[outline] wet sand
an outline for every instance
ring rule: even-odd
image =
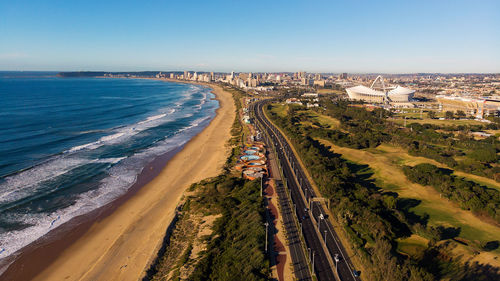
[[[34,247],[19,258],[6,273],[10,280],[25,280],[34,278],[34,280],[137,280],[142,278],[150,263],[154,260],[183,193],[191,184],[220,173],[230,151],[227,142],[230,137],[230,130],[235,117],[235,107],[231,94],[223,91],[219,86],[209,84],[220,104],[215,117],[206,128],[191,140],[174,156],[166,155],[147,166],[139,177],[135,189],[109,206],[91,214],[94,218],[65,233],[63,227],[59,234],[65,234],[65,238],[48,243],[40,247]],[[162,164],[170,158],[167,164],[162,170]]]

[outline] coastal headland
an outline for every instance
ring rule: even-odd
[[[96,220],[88,229],[57,255],[51,263],[35,276],[33,280],[137,280],[142,278],[152,261],[156,258],[158,250],[161,246],[167,229],[175,215],[175,211],[187,187],[201,180],[218,175],[221,171],[230,151],[230,147],[226,144],[230,138],[230,132],[235,116],[235,105],[231,94],[223,90],[220,86],[213,84],[196,83],[211,87],[219,103],[219,107],[214,118],[207,127],[191,140],[174,156],[170,159],[165,167],[154,167],[162,170],[157,175],[121,204],[110,214]],[[30,271],[28,262],[22,270]],[[178,82],[184,81],[161,79],[165,81]]]

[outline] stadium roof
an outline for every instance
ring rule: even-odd
[[[373,95],[378,95],[385,96],[385,93],[381,91],[378,91],[368,87],[361,85],[353,87],[347,89],[350,90],[350,91],[362,94]]]
[[[402,87],[398,85],[397,87],[393,89],[388,92],[388,95],[407,95],[411,94],[415,92],[416,91],[408,88]]]
[[[371,88],[361,85],[353,87],[347,89],[351,91],[354,92],[361,94],[370,95],[386,96],[384,95],[386,94],[382,91],[375,90]],[[394,95],[408,95],[414,93],[415,91],[411,89],[399,86],[398,86],[393,89],[387,92],[389,96]]]

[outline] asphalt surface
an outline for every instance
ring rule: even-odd
[[[276,189],[279,199],[279,203],[281,207],[281,212],[283,221],[286,231],[288,235],[289,247],[292,261],[294,268],[294,274],[297,280],[312,280],[308,266],[308,260],[302,248],[299,231],[294,220],[294,214],[286,193],[285,189],[281,181],[276,181]]]
[[[293,271],[295,278],[294,280],[304,281],[308,281],[312,280],[310,270],[308,264],[309,262],[305,253],[304,252],[300,238],[300,234],[297,225],[295,216],[287,193],[282,183],[275,157],[275,153],[271,150],[268,150],[268,166],[273,179],[274,179],[276,187],[276,193],[278,196],[278,203],[280,206],[279,210],[287,234],[288,246],[294,270]],[[268,148],[270,147],[266,139],[265,141]]]
[[[312,187],[300,165],[289,144],[278,129],[268,120],[263,113],[262,107],[266,101],[261,101],[251,105],[250,110],[254,112],[255,119],[259,124],[261,128],[267,132],[271,139],[269,145],[273,145],[277,153],[276,157],[279,161],[285,178],[283,180],[287,185],[291,193],[291,198],[296,207],[296,212],[302,227],[302,233],[309,250],[307,258],[312,262],[314,255],[314,271],[318,280],[335,280],[335,269],[342,281],[353,280],[360,280],[352,274],[354,268],[332,225],[328,219],[320,219],[321,216],[325,217],[326,213],[319,202],[314,202],[313,199],[317,197]],[[337,253],[340,259],[335,268],[335,262],[334,257]],[[319,220],[319,229],[317,222]]]

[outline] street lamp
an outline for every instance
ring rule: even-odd
[[[268,238],[268,227],[269,223],[267,222],[264,223],[264,224],[266,227],[265,243],[265,251],[267,254],[267,244],[268,240],[267,242]]]
[[[336,253],[334,257],[336,270],[338,273],[338,263],[340,259],[339,260],[339,255],[337,254]]]
[[[324,219],[324,216],[321,212],[320,215],[318,217],[318,232],[320,232],[320,224],[323,219]]]
[[[312,257],[312,267],[314,271],[314,259],[315,253],[313,250]]]

